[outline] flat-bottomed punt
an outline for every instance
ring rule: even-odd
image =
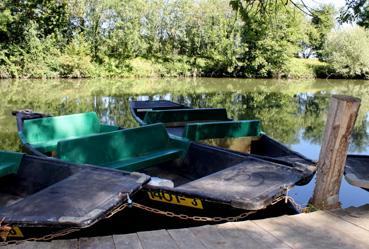
[[[255,156],[279,163],[292,165],[293,167],[309,168],[313,173],[316,168],[314,162],[300,154],[291,150],[282,144],[261,132],[260,121],[256,120],[249,120],[235,121],[229,118],[226,109],[222,108],[195,108],[169,101],[162,100],[158,101],[130,101],[130,111],[135,120],[141,125],[146,125],[156,123],[164,123],[168,132],[173,135],[199,142],[224,148],[243,153],[249,153]]]
[[[169,137],[163,124],[155,124],[138,128],[126,129],[108,133],[60,141],[57,146],[56,155],[60,159],[76,163],[91,164],[116,169],[141,172],[156,178],[144,186],[144,193],[132,197],[140,202],[163,209],[173,211],[180,211],[191,215],[208,216],[223,216],[227,214],[239,214],[246,211],[263,209],[273,203],[275,199],[284,195],[287,189],[300,182],[311,178],[311,172],[267,161],[247,155],[238,154],[210,146],[193,143],[183,139]]]
[[[31,151],[36,150],[38,154],[47,155],[52,155],[64,161],[82,164],[90,164],[103,167],[128,171],[137,171],[152,176],[151,181],[144,186],[143,190],[132,197],[135,202],[166,211],[184,214],[191,216],[205,216],[210,217],[223,216],[237,216],[246,212],[263,210],[284,196],[288,188],[311,179],[313,171],[306,167],[298,167],[288,164],[281,164],[203,144],[194,143],[182,138],[169,136],[165,128],[161,123],[132,129],[124,129],[101,133],[97,132],[78,137],[75,132],[73,137],[67,135],[65,139],[58,139],[55,145],[47,151],[43,150],[38,151],[34,146]],[[57,121],[66,116],[56,117],[47,117],[47,122],[41,120],[45,118],[31,119],[21,118],[22,113],[18,113],[18,119],[25,123],[19,131],[20,137],[33,138],[32,130],[41,135],[46,123],[46,130],[54,130],[58,128],[58,134],[65,134],[62,130],[64,126],[57,125]],[[33,146],[31,140],[22,139],[29,148]],[[67,125],[68,130],[76,131],[75,129]],[[42,143],[37,144],[42,147]]]
[[[44,238],[50,234],[88,229],[91,231],[106,230],[102,222],[122,205],[126,203],[128,198],[149,181],[150,177],[143,174],[109,170],[103,168],[91,166],[83,166],[54,159],[27,155],[20,153],[0,151],[0,232],[2,239],[13,240],[36,238]],[[111,219],[117,223],[109,225],[119,227],[124,221],[117,219]]]

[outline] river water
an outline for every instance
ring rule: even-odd
[[[202,78],[188,79],[167,78],[163,79],[131,79],[109,80],[105,79],[83,80],[20,80],[16,81],[6,80],[0,81],[0,140],[0,149],[20,151],[20,144],[17,136],[15,119],[11,115],[11,110],[29,109],[54,115],[59,115],[91,111],[97,112],[102,122],[127,127],[134,127],[138,125],[132,118],[129,111],[129,100],[135,99],[146,100],[152,99],[156,100],[163,99],[175,101],[196,107],[223,107],[227,108],[229,116],[235,119],[259,119],[262,123],[262,128],[264,132],[302,154],[314,160],[318,159],[330,97],[334,94],[341,94],[350,95],[361,98],[362,102],[360,111],[351,140],[349,151],[356,154],[369,154],[369,81],[349,80],[305,80],[291,81],[251,79],[226,79]],[[362,205],[369,202],[369,192],[351,186],[343,180],[340,195],[340,200],[343,207]],[[308,185],[292,189],[290,194],[300,205],[305,205],[311,196],[315,181],[313,179]]]

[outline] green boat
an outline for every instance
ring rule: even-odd
[[[105,231],[120,227],[127,221],[127,217],[122,215],[119,207],[127,202],[131,196],[139,190],[149,181],[150,177],[144,174],[110,170],[99,167],[78,165],[51,158],[32,156],[21,153],[0,151],[0,240],[22,240],[32,238],[46,240],[70,233],[83,232],[87,235],[99,234]],[[107,218],[113,214],[112,220]]]
[[[214,219],[209,217],[236,217],[235,220],[246,218],[250,212],[259,211],[254,215],[259,215],[264,212],[274,215],[281,213],[274,210],[277,201],[285,212],[292,209],[280,199],[285,195],[287,190],[293,186],[311,179],[314,172],[306,168],[277,163],[203,144],[194,143],[186,139],[169,135],[163,124],[155,124],[136,128],[115,130],[108,132],[93,132],[87,134],[69,125],[79,123],[69,120],[73,115],[54,117],[41,117],[29,120],[22,112],[16,114],[18,122],[23,122],[23,125],[18,123],[19,133],[24,146],[42,156],[50,155],[67,162],[81,164],[90,164],[115,170],[134,171],[151,176],[150,182],[144,185],[142,190],[132,197],[133,201],[161,211],[150,216],[152,226],[163,223],[163,214],[170,212],[184,215],[190,224],[199,224],[225,221],[225,219]],[[66,125],[58,125],[62,118],[66,118],[70,122],[60,122]],[[80,117],[85,114],[77,114],[78,120],[84,120]],[[52,144],[49,148],[49,138],[53,138]],[[203,219],[193,219],[193,217],[208,217]],[[65,126],[69,133],[64,132]],[[274,211],[264,211],[269,209]],[[43,133],[44,128],[47,132]]]
[[[194,108],[174,102],[162,100],[156,101],[130,101],[130,111],[135,120],[141,125],[145,125],[157,123],[163,123],[170,134],[194,141],[224,148],[237,152],[244,153],[248,153],[263,159],[289,165],[293,167],[299,167],[315,171],[316,167],[315,162],[292,150],[268,136],[261,131],[261,123],[257,120],[246,120],[236,121],[228,118],[226,109],[222,108]]]

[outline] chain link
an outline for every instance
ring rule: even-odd
[[[108,214],[104,217],[108,219],[110,218],[117,213],[123,210],[127,207],[127,204],[122,204],[115,209],[108,213]]]
[[[178,218],[184,220],[191,220],[201,222],[233,222],[241,220],[246,218],[250,215],[255,213],[258,211],[248,211],[236,216],[224,217],[216,217],[196,216],[192,216],[184,214],[177,214],[173,212],[169,211],[164,211],[137,203],[133,203],[125,203],[118,206],[110,212],[106,214],[105,218],[111,218],[112,216],[128,207],[135,207],[145,211],[169,217]],[[60,231],[37,238],[30,238],[22,240],[16,240],[0,242],[0,246],[4,246],[12,244],[19,244],[28,241],[49,241],[53,239],[67,235],[80,230],[81,228],[72,227]],[[296,203],[292,197],[287,195],[285,196],[281,196],[273,200],[274,201],[270,204],[273,205],[283,200],[291,202],[297,210],[303,212],[304,210],[301,206]],[[0,228],[7,228],[7,226],[1,226],[0,222]]]
[[[27,241],[48,241],[52,240],[56,238],[62,237],[67,235],[78,231],[82,228],[72,227],[71,228],[67,228],[63,230],[50,234],[48,234],[44,236],[36,238],[34,237],[21,240],[16,240],[6,241],[0,242],[0,246],[4,246],[14,244],[19,244],[23,243]],[[107,218],[107,219],[111,217],[115,214],[123,210],[127,207],[127,204],[122,204],[110,212],[106,214],[105,218]],[[96,223],[98,221],[95,221],[92,225]],[[0,231],[2,230],[1,228]]]
[[[21,240],[16,240],[6,241],[0,242],[0,246],[12,245],[16,244],[15,245],[23,243],[27,241],[49,241],[59,237],[65,236],[69,234],[80,230],[80,228],[68,228],[57,232],[40,237],[36,238],[29,238]]]
[[[196,216],[192,216],[184,214],[177,214],[173,212],[168,211],[164,211],[154,208],[150,207],[137,203],[133,203],[133,206],[140,209],[153,213],[163,215],[168,217],[172,217],[177,218],[184,220],[190,220],[202,222],[232,222],[237,221],[243,219],[252,214],[256,213],[256,211],[251,211],[245,212],[237,216],[227,217],[216,217]]]

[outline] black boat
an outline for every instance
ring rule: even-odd
[[[91,166],[87,167],[49,158],[32,156],[21,153],[0,151],[0,235],[3,240],[20,240],[33,238],[38,239],[50,239],[73,232],[82,231],[86,229],[96,232],[108,229],[112,226],[119,227],[125,220],[117,219],[110,219],[109,226],[104,226],[104,220],[116,212],[118,218],[121,205],[126,203],[129,197],[141,189],[142,185],[147,183],[151,177],[144,174],[118,171]]]
[[[345,169],[345,178],[351,185],[359,187],[369,191],[369,156],[367,155],[356,155],[348,154],[347,157]]]
[[[182,138],[170,137],[163,125],[157,124],[131,129],[113,129],[109,132],[98,132],[87,135],[69,137],[62,139],[65,127],[70,131],[77,132],[69,126],[69,121],[66,126],[56,125],[62,118],[41,117],[37,119],[27,119],[30,113],[26,115],[22,112],[17,112],[17,117],[19,133],[23,143],[29,150],[44,156],[51,155],[68,162],[83,164],[89,164],[122,170],[137,171],[151,176],[151,181],[140,191],[132,197],[133,202],[158,209],[147,211],[155,214],[149,218],[163,224],[163,215],[181,214],[183,219],[185,216],[189,223],[198,225],[204,222],[218,222],[228,220],[244,219],[251,212],[258,211],[258,216],[268,207],[273,210],[277,201],[279,206],[284,206],[284,212],[289,210],[281,199],[292,186],[305,181],[311,179],[313,172],[302,167],[291,167],[291,165],[281,164],[203,144],[194,143]],[[58,134],[58,142],[53,141],[51,148],[45,137],[56,137],[49,135],[51,131]],[[43,129],[47,130],[46,135],[40,135],[44,141],[39,142],[38,137],[31,134],[31,130],[37,134],[41,134]],[[236,217],[227,219],[200,218],[202,217]],[[273,215],[282,212],[264,211]]]
[[[146,125],[159,122],[165,124],[167,130],[170,134],[203,143],[228,149],[236,152],[245,153],[249,153],[257,157],[283,164],[288,165],[312,172],[316,171],[316,163],[300,154],[291,150],[287,147],[263,133],[260,127],[260,122],[256,120],[249,120],[235,121],[227,117],[226,109],[222,108],[192,108],[188,106],[165,100],[157,101],[130,101],[130,111],[135,120],[141,125]]]

